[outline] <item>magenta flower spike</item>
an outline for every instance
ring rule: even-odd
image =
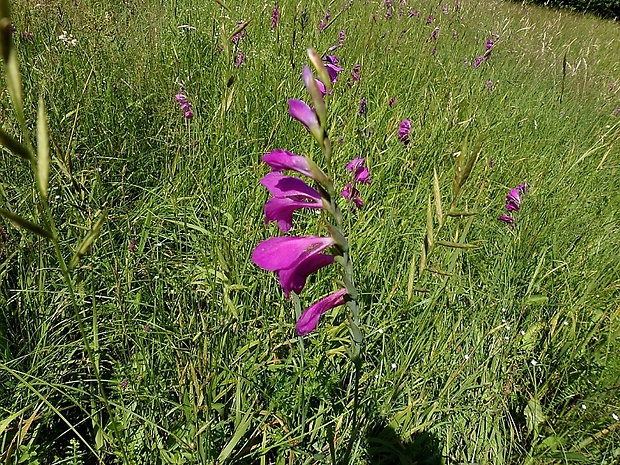
[[[321,316],[329,310],[345,303],[346,289],[343,288],[336,292],[327,296],[306,309],[297,322],[296,327],[297,332],[301,337],[315,330]]]
[[[265,219],[266,224],[272,221],[276,221],[280,229],[284,232],[288,232],[292,225],[293,212],[301,208],[324,209],[320,194],[314,189],[309,186],[302,180],[298,178],[285,176],[277,172],[271,172],[261,179],[261,183],[274,196],[264,205]]]
[[[283,289],[286,299],[289,299],[291,290],[299,295],[304,288],[308,276],[322,268],[331,264],[334,262],[334,256],[329,254],[315,253],[311,253],[302,257],[295,266],[290,268],[278,271],[278,275],[280,284]]]
[[[402,143],[407,144],[409,143],[410,139],[411,125],[411,121],[407,119],[405,119],[400,123],[399,127],[398,136]]]
[[[365,159],[363,158],[356,157],[347,164],[345,168],[346,170],[354,173],[354,183],[359,183],[370,184],[371,182],[369,173],[368,168],[363,165]]]
[[[277,28],[279,17],[279,11],[277,6],[275,7],[274,8],[272,14],[272,21],[271,30],[275,30]]]
[[[314,78],[312,72],[308,66],[304,66],[302,73],[302,79],[306,88],[312,99],[314,110],[319,120],[319,124],[324,127],[326,123],[326,106],[323,98],[324,94],[317,84],[318,80]],[[323,90],[325,90],[325,86],[323,84]]]
[[[303,101],[295,99],[289,99],[288,102],[290,116],[302,123],[306,128],[315,138],[321,144],[323,137],[323,135],[316,112],[312,109]]]

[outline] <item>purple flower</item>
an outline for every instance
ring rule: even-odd
[[[361,64],[357,64],[353,66],[352,71],[352,77],[354,82],[355,82],[359,81],[360,77],[359,74],[361,68]]]
[[[190,119],[193,118],[194,114],[192,110],[188,110],[184,112],[184,116],[186,119]]]
[[[493,89],[493,82],[490,80],[489,79],[486,83],[486,86],[489,91],[492,91]]]
[[[316,112],[312,109],[303,101],[295,99],[289,99],[288,102],[290,116],[302,123],[311,134],[319,141],[322,137],[322,132]]]
[[[488,39],[486,43],[486,50],[489,51],[493,48],[494,44],[494,41],[492,39]]]
[[[347,183],[344,190],[341,191],[341,195],[346,199],[351,202],[355,204],[357,208],[361,208],[363,206],[363,202],[360,197],[361,195],[359,190],[350,183]]]
[[[431,35],[431,37],[433,40],[437,40],[440,28],[438,27],[436,27],[433,31]]]
[[[527,190],[529,189],[529,184],[526,182],[524,182],[524,183],[517,186],[517,188],[519,191],[521,195],[525,195]]]
[[[305,335],[316,329],[320,317],[329,310],[345,303],[346,288],[345,290],[344,288],[322,299],[306,309],[302,314],[296,325],[297,333],[301,336]]]
[[[31,32],[27,30],[25,30],[22,35],[23,39],[28,42],[34,39],[34,34]]]
[[[239,50],[236,58],[234,66],[237,68],[239,68],[243,62],[245,58],[245,57],[242,51],[240,50]]]
[[[400,123],[399,127],[398,136],[399,138],[405,145],[409,143],[410,140],[411,124],[410,120],[406,119],[405,119]]]
[[[358,115],[365,115],[367,108],[367,102],[365,98],[362,98],[360,101],[358,111]]]
[[[335,83],[338,78],[338,74],[345,69],[339,66],[338,67],[339,60],[336,56],[332,55],[327,55],[322,58],[323,60],[329,76],[331,83]]]
[[[262,157],[262,161],[268,164],[273,171],[281,172],[287,170],[295,171],[312,179],[315,179],[312,173],[309,161],[306,157],[281,149],[276,149],[266,154]]]
[[[477,56],[472,64],[472,65],[474,68],[478,68],[484,60],[484,56]]]
[[[511,227],[514,227],[515,219],[510,216],[506,215],[500,215],[498,219],[505,222],[507,224]]]
[[[387,9],[385,15],[385,19],[389,19],[391,18],[393,13],[392,9]]]
[[[333,256],[320,253],[335,244],[335,240],[331,237],[310,236],[306,237],[293,237],[283,236],[281,237],[273,237],[258,244],[252,255],[252,261],[257,265],[265,270],[278,272],[280,284],[283,288],[287,299],[292,290],[299,294],[304,286],[308,275],[333,262]]]
[[[420,17],[420,12],[417,11],[413,9],[411,11],[410,9],[409,16],[412,17]]]
[[[426,21],[428,25],[429,24],[431,23],[435,20],[434,19],[433,17],[429,15]]]
[[[242,31],[236,34],[232,37],[232,41],[235,45],[236,44],[247,36],[247,32],[244,28]],[[241,22],[237,22],[236,27],[237,28],[241,27],[243,24],[242,20]]]
[[[339,38],[338,45],[339,47],[343,46],[344,41],[345,37],[345,30],[343,29],[342,28],[339,32]]]
[[[279,11],[277,6],[275,7],[274,8],[272,14],[272,21],[271,30],[275,30],[277,28],[279,17]]]
[[[302,208],[322,209],[323,205],[320,194],[314,189],[309,186],[301,179],[293,177],[285,176],[277,172],[271,172],[262,178],[260,182],[274,196],[267,201],[264,207],[265,219],[266,224],[272,221],[276,221],[280,229],[284,232],[288,232],[292,225],[293,212]]]
[[[192,104],[188,100],[186,95],[182,93],[186,90],[181,84],[180,89],[180,93],[175,95],[175,101],[180,104],[180,108],[184,113],[184,117],[189,120],[189,119],[193,118],[194,114],[191,108]]]
[[[448,5],[446,4],[445,3],[442,7],[442,11],[444,15],[447,15],[448,13]]]
[[[349,162],[344,169],[353,173],[353,179],[354,183],[359,183],[370,184],[371,182],[369,172],[367,168],[363,165],[365,160],[364,158],[356,157]]]
[[[319,26],[318,27],[318,31],[321,32],[325,29],[326,25],[327,24],[323,21],[325,20],[320,20]]]
[[[389,102],[389,107],[393,107],[396,101],[397,100],[393,97],[392,97]]]
[[[517,188],[511,188],[510,193],[506,195],[506,202],[515,204],[518,207],[520,207],[521,201],[520,194],[520,190]]]
[[[175,95],[175,99],[177,103],[183,103],[187,101],[187,96],[183,94],[180,93]]]
[[[618,108],[613,112],[613,116],[617,116],[620,115],[620,107]]]
[[[456,29],[453,29],[452,34],[454,39],[456,39],[458,35],[458,33]]]

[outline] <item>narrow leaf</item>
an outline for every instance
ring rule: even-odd
[[[410,264],[408,277],[407,292],[407,297],[408,301],[411,301],[413,294],[415,282],[416,272],[416,258],[413,254]]]
[[[17,226],[28,230],[40,236],[45,237],[49,239],[53,239],[53,235],[48,230],[17,215],[7,210],[0,208],[0,215],[6,218]]]
[[[418,275],[421,277],[422,274],[426,267],[427,256],[426,251],[426,243],[425,241],[422,245],[421,249],[420,262],[419,271]]]
[[[427,206],[426,239],[428,244],[429,250],[432,249],[434,243],[433,234],[433,222],[432,205],[430,196],[429,195]]]
[[[441,202],[441,198],[439,182],[438,176],[435,168],[433,168],[433,189],[434,193],[435,209],[439,224],[440,229],[443,224],[443,212]]]
[[[48,190],[50,163],[49,139],[46,113],[42,96],[39,98],[39,104],[37,122],[37,181],[41,195],[46,199],[48,198]]]
[[[74,268],[82,257],[87,253],[93,243],[99,235],[107,217],[107,211],[104,211],[99,217],[93,226],[91,230],[85,237],[78,247],[71,260],[69,266],[70,268]]]
[[[474,245],[454,242],[448,241],[439,240],[435,242],[435,244],[440,245],[446,247],[462,249],[474,249],[475,247]]]
[[[28,148],[15,139],[15,138],[7,133],[4,129],[0,128],[0,144],[5,147],[14,154],[19,156],[27,161],[31,160],[32,155]]]

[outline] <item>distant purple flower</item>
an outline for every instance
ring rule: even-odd
[[[437,40],[440,29],[439,27],[435,27],[435,28],[431,34],[431,38],[434,40]]]
[[[300,293],[304,286],[308,275],[333,262],[333,256],[321,253],[335,244],[335,240],[331,237],[310,236],[306,237],[295,237],[281,236],[268,239],[259,243],[252,253],[252,261],[257,265],[265,270],[278,272],[280,284],[283,288],[287,299],[291,291]]]
[[[437,49],[438,48],[434,47],[431,52],[432,56],[433,55],[437,54]]]
[[[392,5],[391,0],[385,0],[385,4],[386,8],[390,8]]]
[[[417,11],[413,9],[411,11],[410,9],[409,16],[412,17],[420,17],[420,12]]]
[[[500,215],[498,219],[505,222],[507,224],[511,227],[514,227],[515,219],[512,217],[508,215]]]
[[[275,30],[277,28],[279,17],[279,11],[277,6],[275,7],[274,8],[272,14],[272,21],[271,30]]]
[[[365,98],[362,98],[360,101],[358,111],[358,115],[362,116],[365,115],[365,114],[367,110],[367,102]]]
[[[321,32],[325,29],[326,25],[327,24],[323,21],[325,20],[320,20],[319,26],[318,27],[318,31]]]
[[[326,55],[321,59],[323,60],[329,76],[331,82],[334,83],[338,80],[338,74],[345,69],[339,66],[338,67],[339,60],[336,56],[332,55]]]
[[[27,30],[25,30],[22,35],[23,39],[28,42],[33,40],[34,36],[35,35],[31,32]]]
[[[398,136],[402,143],[406,145],[409,143],[410,139],[411,125],[411,121],[407,119],[405,119],[400,123],[399,127]]]
[[[368,169],[363,165],[365,160],[364,158],[356,157],[347,164],[345,168],[348,171],[353,173],[353,179],[354,183],[360,183],[369,184],[371,183],[370,176]]]
[[[434,19],[431,15],[429,15],[426,21],[428,25],[429,24],[431,23],[435,20]]]
[[[357,208],[361,208],[363,206],[363,202],[360,197],[360,191],[350,183],[347,183],[344,190],[341,191],[341,195],[346,199],[351,202],[355,204]]]
[[[489,79],[486,83],[486,86],[489,91],[492,91],[493,89],[493,82],[490,80]]]
[[[338,306],[345,304],[345,296],[347,292],[345,288],[344,288],[322,299],[306,309],[302,314],[296,325],[296,330],[299,335],[303,336],[315,330],[321,316],[329,310]]]
[[[271,172],[262,178],[260,182],[274,196],[268,200],[264,207],[265,217],[265,223],[276,221],[280,229],[284,232],[288,232],[292,225],[293,212],[301,208],[322,209],[323,205],[320,194],[316,190],[309,186],[300,178],[285,176],[277,172]]]
[[[520,189],[516,188],[512,188],[509,193],[509,194],[506,195],[506,200],[507,206],[509,203],[516,206],[516,208],[517,212],[519,208],[521,203],[520,193],[521,193]]]
[[[455,10],[459,10],[461,6],[461,4],[460,0],[457,0],[455,3]]]
[[[395,97],[392,97],[389,102],[389,107],[393,107],[396,101]]]
[[[486,50],[489,51],[493,48],[494,44],[494,41],[492,39],[488,39],[486,43]]]
[[[392,9],[388,9],[387,11],[386,9],[385,15],[385,19],[390,19],[392,17],[393,11]]]
[[[458,33],[456,29],[453,29],[452,32],[453,38],[456,39],[458,35]]]
[[[448,13],[448,5],[446,4],[445,3],[442,7],[442,13],[445,15],[449,14]]]
[[[526,182],[524,182],[524,183],[517,186],[517,188],[519,191],[521,195],[525,195],[527,190],[529,189],[529,184]]]
[[[481,65],[484,60],[484,56],[477,56],[472,64],[473,67],[476,68],[477,68]]]
[[[491,157],[488,162],[488,166],[489,168],[493,168],[495,164],[494,160]]]
[[[232,41],[235,45],[236,44],[242,40],[247,36],[247,31],[244,29],[238,33],[234,35],[233,34]],[[243,22],[237,22],[236,26],[237,28],[243,25]]]
[[[614,81],[609,84],[608,90],[611,91],[616,87],[617,83],[618,82]]]
[[[352,77],[354,82],[355,82],[359,81],[360,77],[359,74],[361,68],[361,64],[357,64],[353,66],[352,71]]]
[[[245,57],[242,51],[240,50],[239,49],[235,62],[235,67],[238,68],[240,67],[243,62],[245,58]]]
[[[620,107],[618,108],[613,112],[613,116],[617,116],[620,115]]]
[[[135,248],[137,243],[137,239],[135,237],[131,239],[129,244],[127,248],[127,249],[129,252],[133,252]]]
[[[185,89],[181,84],[180,89],[180,93],[175,95],[175,101],[179,104],[181,111],[183,111],[185,119],[189,119],[193,118],[194,114],[191,108],[193,103],[189,102],[187,96],[183,93]]]
[[[338,45],[339,47],[343,46],[345,38],[345,30],[343,29],[342,28],[339,32],[339,38]]]

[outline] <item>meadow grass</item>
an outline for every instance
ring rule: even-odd
[[[87,2],[18,0],[12,4],[14,39],[22,74],[27,124],[34,132],[39,94],[47,106],[51,150],[50,203],[67,260],[104,209],[109,213],[101,234],[70,276],[92,357],[87,354],[69,292],[49,242],[2,219],[0,241],[0,455],[5,463],[208,463],[313,464],[350,459],[350,463],[617,463],[620,456],[620,260],[620,114],[620,29],[616,22],[496,1],[463,0],[459,7],[393,1],[394,14],[387,20],[385,2],[281,3],[278,27],[271,31],[273,5],[256,2]],[[260,156],[278,147],[320,158],[307,133],[287,115],[287,98],[306,98],[300,76],[310,45],[323,54],[344,29],[344,44],[334,52],[345,69],[327,102],[337,186],[347,183],[344,165],[355,156],[365,157],[373,182],[362,191],[364,208],[345,212],[361,305],[364,344],[358,435],[348,455],[353,399],[345,310],[331,310],[302,345],[294,330],[295,314],[273,277],[249,260],[256,243],[279,233],[275,225],[264,226],[263,205],[269,195],[257,182],[267,171]],[[5,149],[0,157],[0,206],[35,222],[43,221],[29,166]],[[509,189],[526,180],[530,186],[513,230],[499,221]],[[454,208],[474,216],[449,216],[458,151],[467,159],[479,156]],[[334,289],[335,270],[313,276],[300,299],[305,307]],[[22,138],[6,89],[0,111],[6,132]],[[314,215],[297,214],[293,234],[319,234]],[[186,121],[174,98],[182,83],[195,115]],[[477,69],[471,65],[490,37],[495,40],[491,55]],[[412,122],[411,141],[405,146],[396,135],[404,118]],[[246,20],[245,37],[233,44],[231,33]],[[438,241],[472,245],[471,250],[441,246]],[[331,21],[322,33],[316,28],[329,10]],[[65,30],[77,40],[75,46],[58,39]],[[349,76],[355,64],[361,64],[359,82]],[[367,101],[366,114],[357,114],[361,98]],[[246,59],[234,67],[240,49]]]

